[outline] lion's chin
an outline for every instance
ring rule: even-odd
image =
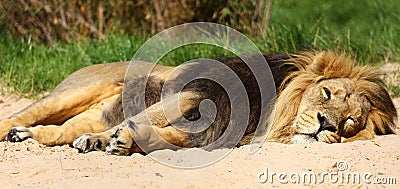
[[[295,134],[292,139],[292,143],[295,144],[308,144],[310,143],[317,142],[317,139],[314,137],[310,135],[304,134]]]

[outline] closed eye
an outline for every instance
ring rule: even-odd
[[[322,89],[322,94],[325,100],[327,100],[331,99],[331,92],[328,88],[324,87]]]

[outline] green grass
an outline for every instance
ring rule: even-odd
[[[128,60],[130,59],[134,50],[139,48],[139,46],[142,42],[134,37],[120,36],[112,36],[106,41],[92,41],[88,43],[76,43],[65,45],[57,44],[52,47],[41,45],[33,45],[28,38],[22,39],[18,41],[9,37],[4,38],[0,38],[0,77],[5,85],[9,86],[13,86],[18,93],[23,93],[29,96],[35,95],[41,92],[51,90],[61,81],[71,73],[81,68],[92,64]]]
[[[400,2],[395,0],[382,1],[376,0],[359,0],[355,1],[339,0],[332,1],[312,0],[296,1],[298,0],[287,0],[283,1],[276,1],[272,9],[271,21],[271,25],[264,40],[265,42],[261,44],[262,49],[281,50],[287,51],[300,49],[302,45],[308,46],[312,46],[323,49],[337,49],[351,53],[362,63],[368,63],[380,61],[385,58],[398,61],[400,56],[400,24]]]
[[[399,62],[400,52],[400,2],[393,0],[382,1],[378,0],[363,0],[357,1],[337,0],[333,1],[313,0],[287,0],[283,1],[275,1],[272,9],[271,22],[266,34],[262,36],[252,37],[262,52],[282,51],[291,52],[312,46],[321,49],[333,49],[350,53],[362,64],[374,63],[386,60]],[[21,39],[13,39],[6,31],[2,31],[0,36],[0,81],[8,86],[13,86],[17,92],[33,96],[45,91],[50,91],[63,79],[73,72],[85,66],[100,63],[130,60],[138,48],[144,43],[145,39],[140,39],[134,36],[115,34],[108,35],[108,39],[104,41],[93,40],[85,42],[66,44],[56,44],[51,47],[31,43],[28,36]],[[221,56],[231,56],[232,53],[217,47],[206,45],[190,45],[172,51],[161,60],[161,64],[172,65],[177,65],[191,59],[202,57],[213,58]],[[399,87],[392,87],[398,94]]]
[[[392,93],[392,95],[397,97],[400,96],[400,86],[391,84],[390,85],[389,83],[388,88]]]
[[[118,35],[118,36],[111,35],[107,41],[99,41],[95,40],[87,43],[57,44],[51,47],[44,45],[33,45],[28,38],[20,41],[16,41],[10,37],[4,38],[0,38],[0,85],[13,86],[16,92],[28,96],[36,96],[42,92],[51,90],[65,78],[73,72],[83,67],[95,64],[111,62],[130,61],[136,51],[145,41],[133,36]],[[160,64],[176,66],[188,60],[205,57],[214,58],[222,56],[232,56],[232,53],[218,47],[208,45],[198,44],[196,45],[190,45],[179,48],[166,55],[160,60]]]

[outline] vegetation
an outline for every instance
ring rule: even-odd
[[[240,3],[228,3],[232,1],[215,1],[223,4],[219,8],[217,22],[239,29],[251,38],[258,46],[262,52],[282,51],[291,52],[307,47],[313,47],[321,49],[333,49],[346,52],[352,55],[362,64],[390,61],[399,62],[400,52],[400,12],[400,2],[393,0],[384,1],[376,0],[367,0],[355,1],[339,0],[333,1],[311,0],[300,1],[295,0],[273,1],[269,27],[255,34],[250,23],[243,20],[251,20],[250,13],[245,11],[249,8]],[[131,33],[124,29],[120,32],[115,28],[103,31],[104,39],[90,35],[84,40],[62,40],[55,37],[53,43],[41,43],[39,37],[33,33],[22,35],[10,35],[11,27],[4,21],[6,16],[3,12],[0,16],[4,20],[0,24],[0,81],[8,86],[13,86],[18,93],[23,93],[29,96],[34,96],[42,92],[51,90],[63,79],[77,69],[93,64],[118,61],[129,61],[136,51],[145,41],[149,35],[143,34],[147,30],[151,33],[151,29],[138,29]],[[223,49],[207,45],[190,45],[174,50],[162,59],[162,64],[171,65],[176,65],[192,58],[205,57],[212,58],[222,56],[231,56],[232,54]],[[392,84],[393,91],[399,93],[399,87]],[[240,11],[245,12],[248,17],[241,17]],[[10,3],[10,1],[0,0],[0,7],[5,2]],[[256,6],[258,1],[250,1],[252,6]]]

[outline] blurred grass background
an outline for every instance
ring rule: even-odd
[[[360,0],[356,1],[338,0],[333,1],[313,0],[287,0],[283,1],[259,0],[230,1],[226,0],[139,0],[133,1],[73,0],[69,1],[63,0],[40,1],[36,0],[0,0],[0,84],[13,87],[17,93],[32,97],[45,91],[50,91],[63,79],[78,69],[92,64],[130,60],[136,51],[149,37],[166,28],[183,23],[197,21],[206,21],[224,24],[242,32],[251,38],[264,53],[278,51],[293,52],[306,47],[314,47],[320,49],[332,49],[350,54],[362,64],[385,62],[399,62],[400,52],[400,2],[395,0]],[[192,58],[205,57],[212,58],[231,55],[227,50],[208,45],[189,45],[172,51],[162,60],[162,64],[176,65]],[[390,84],[391,91],[399,91],[398,85]]]

